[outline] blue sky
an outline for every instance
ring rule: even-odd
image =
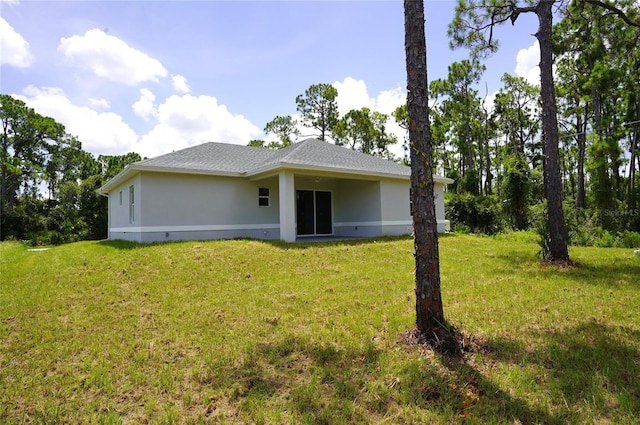
[[[154,156],[207,141],[245,144],[253,138],[266,138],[261,129],[277,115],[296,115],[295,98],[313,84],[332,83],[339,91],[338,103],[341,113],[365,106],[388,114],[406,100],[403,3],[396,1],[32,1],[0,0],[0,92],[17,96],[40,113],[55,118],[83,142],[83,148],[96,155],[137,152],[144,156]],[[500,88],[500,78],[505,71],[536,81],[538,56],[533,35],[538,27],[534,17],[522,15],[515,27],[505,26],[498,31],[502,49],[485,63],[488,68],[478,89],[491,95]],[[450,63],[467,58],[467,51],[449,49],[446,28],[452,17],[456,1],[425,1],[429,80],[445,77]],[[402,131],[389,121],[389,126],[402,141]],[[399,144],[393,152],[401,153]]]

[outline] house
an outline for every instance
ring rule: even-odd
[[[121,239],[142,242],[236,238],[279,239],[290,242],[313,236],[362,237],[409,234],[413,228],[410,210],[410,167],[314,139],[307,139],[279,150],[210,142],[131,164],[101,188],[99,192],[108,197],[109,239]],[[436,212],[439,232],[447,231],[450,223],[444,218],[443,187],[453,180],[435,175]]]

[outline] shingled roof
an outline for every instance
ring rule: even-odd
[[[284,169],[312,172],[321,172],[407,179],[410,177],[410,167],[315,139],[311,138],[278,150],[256,147],[210,142],[188,148],[131,164],[126,169],[100,189],[102,193],[107,193],[118,182],[132,174],[141,171],[147,171],[252,177],[275,172]],[[436,177],[437,181],[451,183],[449,179]]]

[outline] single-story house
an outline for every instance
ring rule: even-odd
[[[101,188],[99,192],[108,197],[108,238],[143,242],[154,242],[174,240],[200,240],[234,238],[279,239],[291,242],[307,237],[327,236],[344,237],[367,237],[408,234],[413,230],[410,209],[410,167],[314,139],[307,139],[279,150],[210,142],[131,164]],[[443,189],[452,179],[435,176],[436,213],[439,232],[448,231],[449,224],[444,215]]]

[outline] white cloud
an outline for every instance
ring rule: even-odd
[[[29,44],[7,21],[0,17],[0,64],[4,65],[8,65],[20,68],[28,68],[33,63],[34,59],[29,50]]]
[[[90,98],[89,101],[91,106],[97,108],[106,109],[110,109],[110,105],[109,101],[103,98],[101,99]]]
[[[516,60],[515,74],[526,79],[531,84],[536,85],[540,85],[540,70],[539,66],[540,58],[540,48],[537,39],[529,48],[519,50]]]
[[[129,85],[134,85],[142,82],[151,81],[157,82],[159,77],[166,77],[168,72],[159,61],[138,50],[131,47],[119,38],[109,35],[98,29],[88,30],[82,37],[77,35],[67,38],[62,38],[58,50],[81,65],[88,68],[97,75],[112,81],[123,83]]]
[[[182,96],[172,95],[157,107],[157,123],[154,128],[142,137],[134,150],[144,156],[154,156],[180,149],[197,144],[210,141],[246,145],[252,139],[258,137],[261,133],[260,129],[243,116],[230,113],[224,105],[219,105],[215,97],[202,95],[197,97],[187,94]]]
[[[366,107],[372,110],[391,115],[396,108],[406,102],[406,93],[402,88],[398,87],[394,89],[380,92],[376,98],[370,97],[366,84],[363,80],[356,80],[351,77],[347,77],[341,82],[337,81],[332,84],[338,91],[337,101],[339,113],[341,116],[353,109],[359,109]]]
[[[82,143],[83,149],[96,155],[101,154],[122,154],[130,151],[137,139],[135,132],[123,121],[121,116],[111,112],[98,112],[88,107],[73,105],[61,89],[48,87],[40,88],[29,86],[24,91],[24,95],[15,95],[28,105],[42,115],[51,117],[65,126],[67,132],[78,137]]]
[[[338,90],[338,96],[336,100],[338,107],[338,111],[341,116],[353,109],[360,109],[364,107],[372,108],[374,102],[369,97],[366,85],[363,80],[356,80],[351,77],[346,77],[343,82],[336,81],[331,85]]]
[[[405,103],[407,98],[405,90],[398,86],[397,88],[390,90],[380,92],[376,99],[374,109],[378,111],[386,114],[391,116],[397,108]]]
[[[185,94],[190,92],[190,88],[185,77],[181,75],[172,75],[172,82],[173,88],[177,91]]]
[[[140,98],[132,106],[134,113],[139,116],[146,120],[148,120],[153,117],[157,116],[157,110],[154,104],[155,100],[155,95],[149,90],[143,87],[140,91]]]
[[[494,91],[493,93],[489,94],[483,99],[483,103],[488,113],[490,114],[492,113],[494,108],[496,95],[498,94],[498,91]]]

